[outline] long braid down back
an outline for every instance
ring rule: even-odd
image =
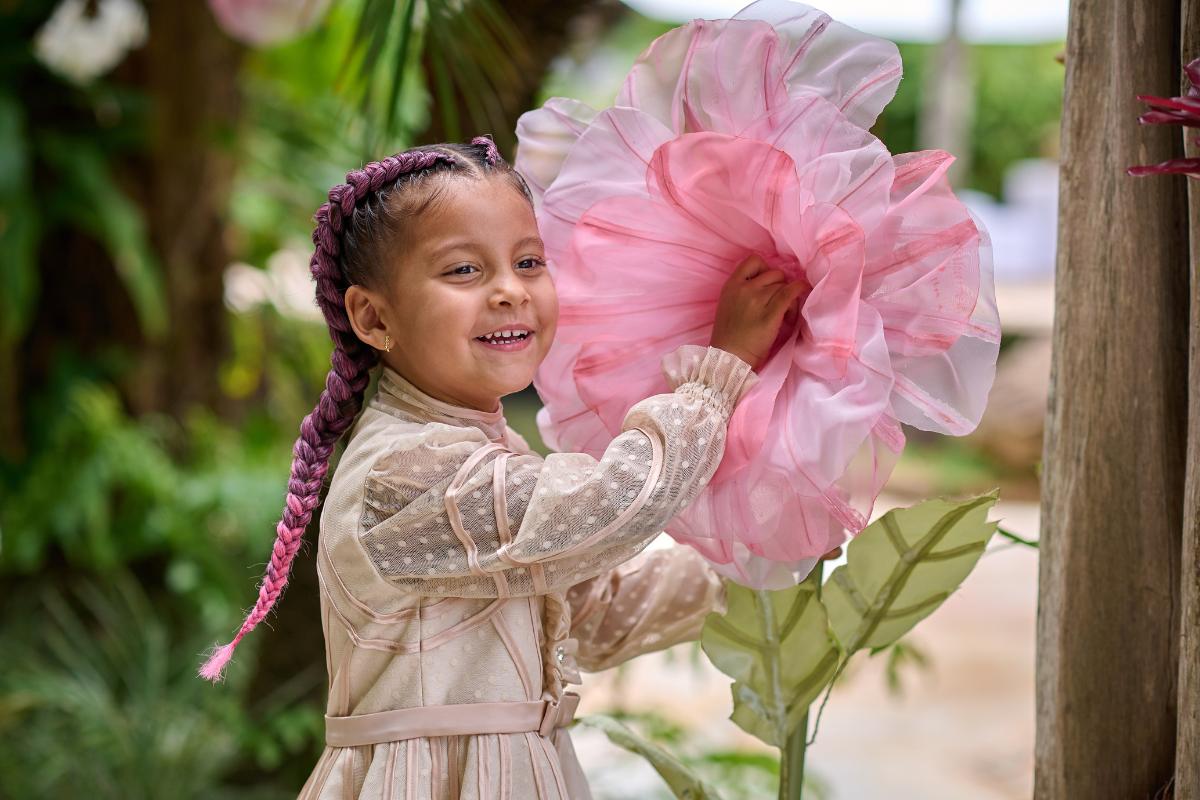
[[[318,500],[334,447],[354,421],[362,407],[372,368],[379,362],[379,351],[359,340],[351,326],[344,304],[346,288],[371,276],[366,266],[345,263],[350,260],[370,261],[368,254],[352,260],[344,251],[370,249],[379,225],[386,225],[376,207],[387,202],[392,190],[438,168],[476,174],[492,167],[511,173],[490,137],[474,137],[469,148],[453,145],[436,145],[416,148],[373,162],[346,175],[346,182],[329,189],[328,200],[315,212],[314,251],[310,264],[316,284],[316,300],[324,315],[334,347],[326,385],[314,410],[303,419],[295,445],[283,514],[276,528],[276,537],[256,602],[230,643],[211,650],[199,671],[201,677],[218,682],[238,643],[268,615],[288,583],[290,569]],[[354,220],[355,210],[364,211],[367,218],[361,225]],[[518,184],[524,186],[513,171]]]

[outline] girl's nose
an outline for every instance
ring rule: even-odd
[[[530,296],[519,276],[514,274],[497,278],[492,297],[493,304],[498,305],[506,303],[513,305],[521,305],[529,300]]]

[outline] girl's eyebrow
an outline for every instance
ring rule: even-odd
[[[429,258],[437,258],[448,252],[458,249],[476,250],[480,248],[475,239],[463,239],[459,238],[445,242],[429,253]],[[540,237],[532,235],[523,238],[514,244],[516,249],[532,246],[544,249],[544,243]]]
[[[516,248],[520,248],[528,246],[533,246],[544,249],[544,244],[541,238],[537,236],[527,236],[516,243]]]
[[[459,249],[476,249],[476,242],[472,239],[455,239],[446,242],[428,252],[428,256],[432,258],[436,258],[448,252]]]

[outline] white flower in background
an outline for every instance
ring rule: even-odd
[[[243,263],[233,263],[225,270],[225,303],[236,312],[248,312],[263,304],[272,305],[281,313],[290,317],[318,322],[323,321],[322,313],[314,301],[309,260],[312,254],[297,248],[283,248],[267,258],[265,270]]]
[[[34,46],[35,54],[47,67],[79,84],[83,84],[106,72],[119,63],[128,51],[144,43],[148,34],[147,14],[138,0],[98,0],[94,5],[94,11],[89,13],[85,0],[63,0],[36,36]]]
[[[209,5],[220,26],[233,38],[253,46],[260,46],[276,44],[296,38],[317,25],[323,18],[332,0],[209,0]]]

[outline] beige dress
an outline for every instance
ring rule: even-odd
[[[310,799],[590,798],[566,729],[579,698],[564,687],[579,682],[578,670],[601,670],[637,655],[696,638],[706,614],[724,603],[720,579],[691,549],[642,550],[702,490],[721,460],[729,414],[757,377],[746,363],[723,350],[688,345],[662,359],[671,391],[636,403],[600,461],[579,452],[537,456],[505,422],[502,408],[490,413],[450,405],[428,396],[387,366],[356,424],[332,479],[321,518],[317,561],[329,681],[325,749],[299,796]]]

